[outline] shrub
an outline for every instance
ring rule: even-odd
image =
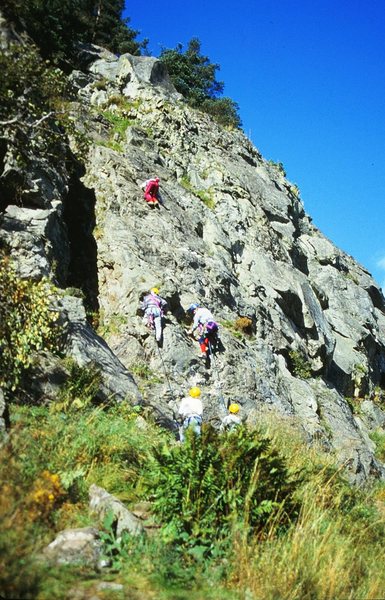
[[[312,374],[311,365],[310,363],[303,354],[304,353],[294,350],[289,352],[290,363],[289,367],[292,373],[297,377],[303,379],[309,379]]]
[[[209,114],[219,123],[232,129],[234,128],[239,129],[242,124],[238,111],[239,111],[239,106],[235,101],[228,97],[220,98],[206,99],[199,108],[204,112]]]
[[[233,336],[240,340],[244,340],[244,335],[252,336],[254,329],[253,320],[248,317],[238,317],[234,320],[224,320],[220,321],[220,324],[231,332]]]
[[[383,462],[385,462],[385,434],[383,431],[379,430],[375,430],[368,435],[371,439],[376,445],[375,454],[378,459]]]
[[[175,540],[190,547],[199,546],[207,550],[212,549],[216,542],[226,539],[234,528],[243,527],[244,531],[261,530],[273,516],[284,526],[296,513],[297,508],[292,497],[297,483],[290,476],[284,461],[272,447],[269,439],[243,427],[226,436],[222,436],[210,427],[204,427],[201,437],[188,432],[187,440],[181,445],[156,449],[151,490],[155,497],[154,511],[164,523],[163,532],[166,539]]]
[[[68,81],[61,70],[53,67],[41,59],[37,49],[33,44],[12,44],[0,53],[0,120],[3,126],[0,132],[0,139],[7,148],[18,167],[16,175],[3,177],[0,181],[0,207],[4,208],[9,204],[21,204],[29,201],[26,173],[38,159],[44,163],[49,159],[51,167],[55,167],[60,170],[64,161],[68,160],[68,168],[73,167],[73,153],[82,161],[88,152],[89,140],[73,118],[74,105],[70,106],[71,89]],[[69,135],[74,143],[70,150]]]
[[[239,331],[248,335],[252,335],[253,331],[253,320],[248,317],[242,316],[244,317],[239,317],[235,320],[234,324],[234,328]]]
[[[69,376],[65,383],[62,387],[59,392],[57,401],[51,405],[52,411],[58,411],[69,412],[74,409],[78,410],[88,406],[94,401],[100,389],[102,381],[102,377],[100,371],[95,365],[91,364],[83,367],[79,365],[71,359],[67,359],[67,365],[69,362]]]
[[[33,352],[45,350],[59,351],[61,330],[57,326],[58,313],[52,308],[53,297],[57,294],[57,290],[46,278],[38,282],[27,279],[20,279],[17,275],[7,254],[3,252],[0,255],[0,345],[1,349],[0,366],[0,387],[14,391],[20,386],[23,375],[31,365],[33,360]]]
[[[127,129],[132,123],[132,121],[126,117],[116,112],[106,111],[102,113],[106,119],[112,126],[112,135],[117,134],[121,140],[123,140]]]
[[[166,66],[171,79],[177,90],[188,100],[189,104],[211,115],[221,124],[237,128],[241,126],[241,122],[238,112],[239,108],[236,102],[229,98],[219,98],[224,88],[224,82],[216,80],[216,71],[220,68],[218,64],[213,64],[208,57],[201,54],[201,43],[199,39],[193,37],[189,42],[186,51],[182,51],[183,45],[179,43],[175,49],[162,49],[160,59]]]
[[[284,177],[286,177],[286,172],[284,166],[282,162],[276,162],[272,160],[268,160],[267,163],[270,166],[274,168]]]
[[[122,18],[122,13],[124,9],[124,0],[105,0],[96,4],[87,0],[19,0],[4,0],[4,14],[21,29],[25,29],[39,47],[43,56],[60,60],[67,68],[77,62],[78,54],[77,42],[95,43],[119,54],[127,52],[138,54],[147,47],[147,40],[139,42],[135,39],[139,32],[129,27],[130,18]]]

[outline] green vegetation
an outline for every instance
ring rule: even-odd
[[[230,320],[224,320],[219,323],[225,328],[229,330],[233,335],[239,339],[243,339],[245,335],[250,337],[253,333],[253,321],[248,317],[242,316],[238,316],[234,321]]]
[[[148,387],[149,385],[153,385],[162,382],[162,379],[149,367],[147,363],[141,362],[137,362],[136,364],[132,365],[129,369],[132,374],[137,377],[141,379],[141,383]]]
[[[0,182],[0,209],[11,203],[20,205],[29,200],[26,174],[31,163],[37,159],[44,163],[48,162],[60,172],[64,162],[70,172],[74,168],[75,159],[84,160],[88,150],[88,140],[85,133],[75,123],[74,116],[69,103],[71,94],[69,85],[61,70],[53,67],[41,59],[37,48],[30,44],[26,45],[14,44],[0,53],[0,68],[2,75],[0,82],[0,119],[1,123],[0,142],[7,145],[14,158],[18,168],[12,176],[3,177]],[[70,148],[69,137],[74,142]]]
[[[145,131],[150,138],[151,134],[150,129],[145,130],[136,123],[137,116],[137,112],[141,104],[141,99],[130,101],[122,95],[115,95],[109,97],[105,105],[108,108],[100,113],[110,125],[109,135],[108,140],[98,143],[108,147],[118,152],[123,152],[123,144],[127,128],[135,124],[139,128]]]
[[[89,365],[85,367],[80,367],[71,357],[64,360],[69,371],[69,375],[64,384],[61,388],[58,395],[57,401],[51,405],[52,410],[59,412],[68,413],[74,410],[80,409],[90,405],[95,399],[100,388],[102,380],[100,371],[95,365]]]
[[[300,200],[300,190],[297,184],[291,184],[290,186],[289,184],[289,189],[293,196],[299,200]]]
[[[299,482],[290,477],[284,461],[272,447],[269,439],[258,435],[254,431],[241,428],[234,434],[222,436],[208,426],[199,438],[191,432],[188,441],[181,446],[162,446],[155,453],[156,461],[153,468],[154,473],[151,488],[155,498],[154,511],[166,525],[162,529],[166,540],[185,545],[194,556],[218,551],[218,545],[228,540],[233,532],[240,531],[246,536],[249,531],[256,534],[271,518],[282,525],[296,515],[296,506],[291,496]]]
[[[160,55],[160,59],[166,66],[171,79],[177,90],[186,98],[190,105],[199,109],[211,115],[222,125],[239,128],[241,123],[236,102],[229,98],[218,98],[223,94],[224,83],[216,80],[216,71],[220,68],[218,64],[211,63],[209,58],[201,54],[201,42],[196,38],[192,38],[188,44],[186,51],[184,53],[182,44],[178,44],[175,49],[163,49]]]
[[[78,53],[77,42],[82,42],[98,44],[118,54],[129,52],[133,54],[139,54],[147,45],[147,39],[142,42],[135,41],[139,32],[128,27],[129,19],[122,19],[122,12],[124,8],[124,0],[16,0],[4,0],[3,10],[6,16],[15,23],[20,32],[25,29],[40,50],[43,57],[58,60],[63,68],[67,69],[77,63]]]
[[[282,162],[276,162],[272,160],[268,160],[267,163],[270,166],[274,168],[284,177],[286,177],[286,172],[284,166]]]
[[[200,190],[195,188],[191,183],[190,179],[188,175],[184,175],[180,181],[181,185],[188,191],[197,197],[212,211],[215,207],[215,201],[211,189],[207,190]]]
[[[372,398],[373,402],[383,410],[385,409],[385,390],[378,386],[376,386],[373,391]]]
[[[369,491],[349,488],[333,465],[331,456],[307,447],[290,423],[262,420],[257,430],[241,428],[238,433],[219,435],[208,426],[200,439],[190,435],[184,445],[176,444],[171,435],[138,416],[135,410],[123,403],[115,408],[83,406],[74,415],[67,412],[53,412],[47,407],[10,406],[12,429],[9,439],[0,449],[0,521],[0,594],[7,598],[62,599],[75,589],[91,592],[99,579],[124,585],[115,598],[130,598],[132,590],[140,590],[140,597],[172,599],[181,598],[235,599],[249,596],[256,599],[275,598],[327,599],[344,598],[380,598],[385,588],[383,537],[385,533],[384,486]],[[48,567],[33,557],[63,529],[91,525],[88,507],[88,487],[94,482],[118,497],[130,507],[145,499],[153,505],[150,523],[159,522],[158,534],[137,538],[124,535],[118,540],[108,519],[101,526],[106,555],[113,561],[100,575],[87,567]]]
[[[370,437],[371,439],[376,445],[375,455],[381,462],[385,462],[385,432],[384,434],[381,430],[377,430],[370,433]]]
[[[106,316],[105,312],[102,308],[98,314],[98,322],[97,333],[101,336],[107,338],[111,335],[115,335],[119,333],[124,326],[128,324],[128,319],[127,315],[118,313],[113,313]]]
[[[127,128],[134,122],[130,119],[119,113],[110,111],[104,111],[103,115],[106,119],[112,126],[111,134],[114,139],[118,138],[121,143],[124,139]]]
[[[221,326],[230,331],[237,339],[242,340],[243,336],[241,332],[235,328],[235,324],[234,321],[230,320],[220,320],[219,322]]]
[[[309,379],[312,375],[312,371],[310,362],[307,359],[300,351],[293,350],[289,352],[290,363],[289,368],[294,375],[295,376],[302,379]]]
[[[34,353],[44,350],[59,351],[61,330],[57,326],[58,312],[52,309],[53,299],[58,291],[48,280],[43,279],[39,282],[18,278],[8,255],[3,250],[0,254],[0,346],[1,350],[0,365],[0,387],[14,392],[21,385],[23,376],[32,364]]]

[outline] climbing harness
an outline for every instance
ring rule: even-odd
[[[212,364],[214,368],[216,379],[218,384],[219,392],[219,397],[221,404],[221,405],[226,412],[227,410],[227,404],[224,398],[221,385],[217,367],[211,341],[209,339],[208,341],[208,345],[210,361]]]

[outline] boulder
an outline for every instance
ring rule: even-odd
[[[90,505],[91,512],[96,515],[101,524],[105,518],[110,515],[112,516],[112,524],[116,537],[119,539],[124,531],[134,536],[138,536],[144,532],[144,528],[140,519],[127,509],[122,502],[102,488],[92,484],[89,489]]]
[[[63,531],[58,534],[54,541],[49,544],[43,551],[43,557],[46,561],[58,565],[65,565],[86,566],[90,568],[96,569],[102,566],[102,543],[99,536],[99,531],[91,526],[86,528],[68,529]]]

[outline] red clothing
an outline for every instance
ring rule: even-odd
[[[159,187],[159,180],[157,179],[151,179],[147,182],[146,187],[144,193],[144,199],[145,199],[147,203],[153,204],[158,202],[157,195],[158,197]]]

